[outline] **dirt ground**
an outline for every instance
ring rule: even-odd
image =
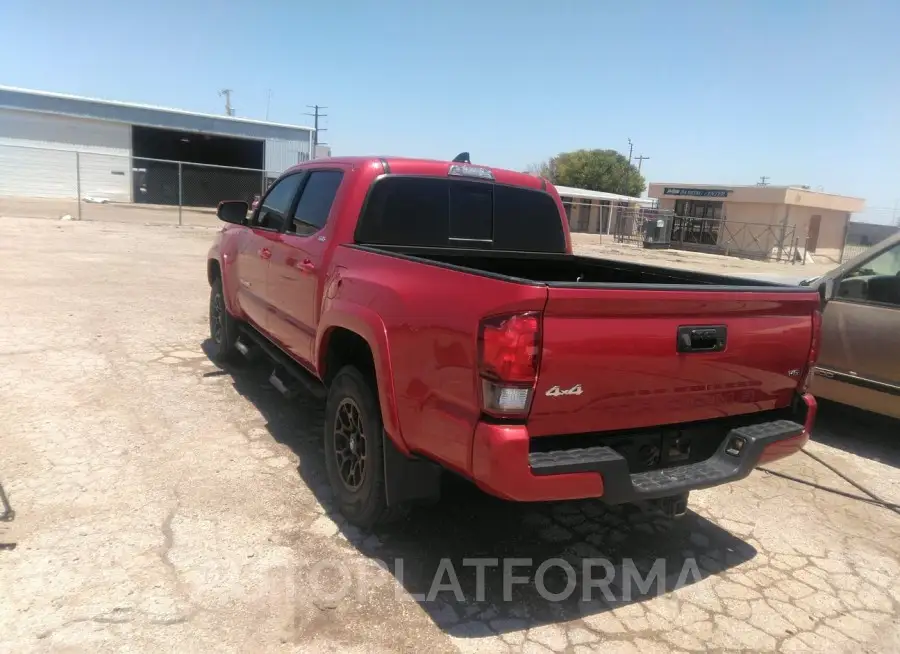
[[[264,364],[221,370],[206,358],[208,290],[204,262],[212,230],[22,218],[0,220],[0,475],[17,515],[13,522],[0,525],[0,652],[188,651],[193,652],[642,652],[735,651],[900,652],[900,516],[804,453],[772,465],[737,484],[692,494],[689,513],[678,522],[594,502],[518,506],[494,500],[463,486],[453,486],[440,505],[415,511],[407,520],[373,535],[361,534],[334,514],[322,467],[323,406],[307,396],[288,402],[267,384]],[[646,571],[659,558],[675,573],[693,560],[700,574],[681,587],[667,571],[662,596],[582,600],[582,586],[566,599],[548,602],[533,583],[516,586],[507,602],[498,577],[488,570],[486,592],[479,596],[475,569],[464,562],[475,557],[563,559],[578,569],[585,559],[602,558]],[[808,451],[887,502],[900,503],[900,454],[896,424],[826,405]],[[443,559],[450,561],[464,594],[447,591],[426,597]]]
[[[38,218],[59,219],[67,216],[73,220],[132,223],[147,225],[179,225],[199,227],[216,227],[219,223],[213,208],[201,208],[185,207],[181,210],[176,206],[122,203],[103,203],[81,202],[79,211],[79,203],[74,199],[54,199],[7,197],[0,196],[0,218]]]
[[[673,268],[689,270],[702,270],[708,272],[738,276],[763,277],[775,280],[783,278],[787,282],[820,275],[834,268],[837,264],[792,264],[784,262],[766,261],[671,249],[647,249],[639,246],[615,242],[612,236],[578,233],[571,234],[573,248],[578,254],[631,261],[638,261]]]
[[[758,277],[795,283],[804,278],[822,274],[833,268],[836,264],[790,264],[676,250],[653,250],[634,245],[615,242],[612,236],[594,234],[572,233],[573,248],[580,254],[632,261],[642,261],[668,267],[686,269],[699,269],[728,275]],[[178,225],[198,227],[215,227],[219,224],[213,209],[185,207],[179,212],[178,207],[159,205],[129,204],[103,204],[82,202],[80,208],[75,200],[0,197],[0,218],[44,218],[57,219],[67,216],[74,220],[130,223],[144,225]]]

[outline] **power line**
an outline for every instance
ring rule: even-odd
[[[319,139],[319,133],[328,130],[325,128],[319,129],[319,119],[322,118],[327,117],[327,114],[320,113],[320,110],[328,108],[324,106],[314,105],[307,105],[308,108],[314,109],[314,113],[307,112],[303,115],[314,116],[314,127],[315,131],[313,137],[313,146],[314,150],[313,153],[315,156],[315,147],[320,144]]]
[[[219,91],[219,97],[225,97],[225,112],[227,116],[234,116],[234,110],[231,104],[231,95],[234,91],[231,89],[223,89]]]

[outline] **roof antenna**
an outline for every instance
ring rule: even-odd
[[[462,163],[471,164],[470,156],[469,152],[462,152],[456,156],[452,161],[454,163]]]

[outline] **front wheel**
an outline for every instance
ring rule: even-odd
[[[225,304],[221,279],[216,279],[211,286],[209,312],[210,339],[211,347],[210,358],[217,362],[225,362],[234,358],[237,352],[235,345],[238,337],[238,323],[227,311]]]
[[[345,366],[338,373],[330,386],[327,399],[324,441],[326,472],[339,509],[349,522],[364,529],[393,520],[403,514],[402,508],[388,507],[385,488],[383,445],[383,427],[375,382],[353,366]]]

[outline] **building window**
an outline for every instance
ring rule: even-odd
[[[718,244],[721,225],[724,219],[723,201],[676,200],[671,240],[674,242],[713,246]]]
[[[723,202],[716,201],[676,200],[675,207],[675,215],[680,216],[698,218],[721,220],[723,216]]]

